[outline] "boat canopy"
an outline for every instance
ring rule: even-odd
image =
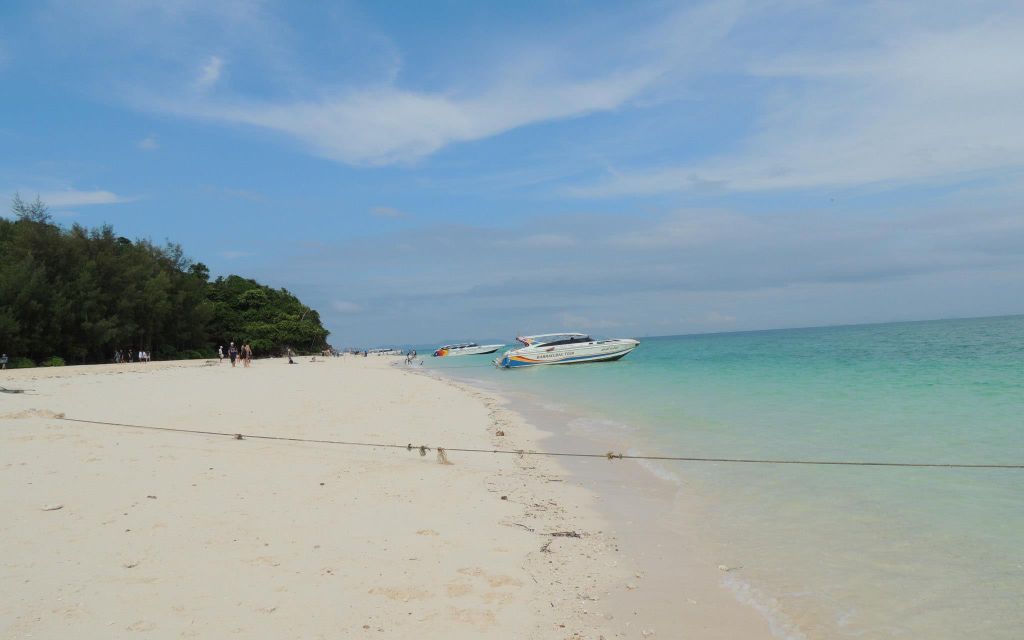
[[[472,343],[466,343],[449,345],[445,345],[438,348],[441,349],[449,349],[447,350],[455,349],[475,347],[480,346],[474,342]]]
[[[580,342],[591,342],[594,340],[589,335],[580,333],[567,333],[538,334],[531,336],[523,336],[515,338],[526,346],[537,345],[568,344]]]

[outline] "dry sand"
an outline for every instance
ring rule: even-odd
[[[535,450],[543,434],[506,409],[490,394],[396,368],[393,358],[346,358],[314,363],[304,357],[293,367],[280,360],[257,361],[252,368],[194,362],[117,365],[3,372],[0,386],[31,390],[23,394],[0,394],[0,637],[7,638],[446,638],[600,638],[652,636],[643,619],[626,620],[608,596],[637,587],[636,567],[622,556],[590,493],[569,480],[552,458],[450,452],[450,464],[439,464],[435,450],[422,457],[418,450],[235,438],[70,422],[60,417],[221,432],[395,444]],[[662,628],[657,637],[703,637]],[[554,532],[576,532],[580,537],[549,536]]]

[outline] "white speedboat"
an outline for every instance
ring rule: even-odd
[[[525,346],[510,350],[494,360],[496,366],[504,368],[552,364],[566,364],[618,360],[632,351],[639,345],[639,341],[632,339],[595,339],[585,334],[577,333],[558,333],[519,337],[515,338]]]
[[[480,345],[476,343],[463,343],[461,344],[445,345],[440,347],[434,351],[433,356],[438,357],[451,356],[470,355],[489,354],[495,352],[505,344]]]

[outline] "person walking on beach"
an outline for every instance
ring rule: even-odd
[[[218,348],[218,352],[219,364],[222,364],[224,359],[224,355],[223,346],[219,344]]]
[[[236,365],[236,360],[238,356],[238,350],[232,341],[229,346],[228,355],[233,369]]]
[[[248,368],[251,364],[252,356],[252,349],[248,342],[242,345],[242,355],[244,367]]]
[[[6,353],[3,353],[0,357],[0,370],[5,370],[8,362],[8,357]]]

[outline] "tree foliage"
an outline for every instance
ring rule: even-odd
[[[279,352],[290,346],[302,352],[323,349],[328,331],[322,327],[318,314],[287,291],[271,289],[252,280],[231,276],[210,282],[207,266],[189,261],[178,244],[159,246],[145,240],[133,242],[117,235],[109,225],[89,230],[77,224],[66,230],[54,224],[45,205],[39,199],[27,204],[16,195],[12,205],[15,220],[0,219],[0,351],[41,362],[57,355],[72,363],[110,361],[115,350],[147,350],[156,358],[212,356],[218,344],[249,342],[259,355]]]
[[[260,284],[253,280],[232,275],[225,278],[219,277],[208,285],[208,298],[212,306],[212,319],[210,323],[210,335],[218,345],[227,345],[229,341],[249,343],[257,353],[279,353],[289,346],[301,352],[319,351],[325,347],[328,331],[322,327],[319,314],[301,303],[295,296],[284,289],[276,290]]]

